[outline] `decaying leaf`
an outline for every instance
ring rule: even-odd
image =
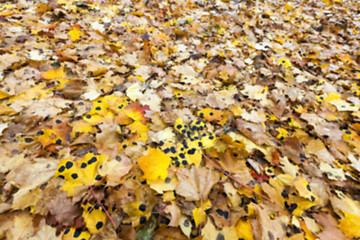
[[[176,188],[176,192],[180,195],[185,197],[188,201],[195,201],[202,200],[206,199],[211,190],[212,186],[218,181],[219,177],[217,173],[212,171],[209,169],[201,167],[198,168],[194,166],[190,170],[186,169],[179,169],[179,174],[176,175],[179,179],[179,182]]]

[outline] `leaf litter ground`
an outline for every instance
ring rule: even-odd
[[[65,0],[35,1],[18,0],[0,3],[1,38],[0,43],[0,141],[0,239],[191,239],[219,240],[246,239],[332,240],[360,238],[360,140],[360,47],[360,2],[351,0],[287,1],[209,1],[205,0],[155,1],[69,1]]]

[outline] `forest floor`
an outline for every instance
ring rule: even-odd
[[[105,1],[44,0],[40,1],[17,0],[0,4],[0,239],[183,239],[228,240],[244,239],[335,240],[360,238],[360,20],[360,2],[355,0],[254,1],[189,0]]]

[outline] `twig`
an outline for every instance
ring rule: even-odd
[[[184,177],[188,178],[190,177],[185,174],[179,172],[175,170],[169,169],[167,170],[170,172],[172,172],[180,175]]]
[[[255,190],[248,186],[242,183],[223,169],[217,165],[217,164],[204,154],[203,153],[204,158],[213,165],[213,166],[219,170],[228,177],[233,180],[240,185],[252,192],[259,196],[260,196],[265,199],[271,202],[271,203],[275,203],[272,200],[265,196],[261,194],[256,192]]]
[[[29,224],[32,222],[33,218],[31,218],[26,224],[23,229],[21,233],[18,238],[18,240],[19,240],[23,237],[22,236],[27,228],[28,228]]]
[[[199,226],[198,231],[198,235],[201,236],[202,225],[201,222],[202,224],[203,214],[203,200],[201,197],[201,214]]]
[[[106,209],[97,196],[94,191],[91,185],[89,186],[92,193],[96,199],[97,201],[104,211],[112,224],[115,230],[116,230],[116,226],[114,222]]]
[[[167,202],[165,206],[160,210],[158,219],[159,223],[161,219],[161,216],[166,207],[171,203],[169,202]]]

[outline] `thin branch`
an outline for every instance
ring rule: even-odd
[[[160,222],[162,214],[165,209],[170,203],[171,202],[167,202],[165,206],[161,209],[159,213],[158,220]]]
[[[169,172],[172,172],[180,175],[184,177],[188,178],[190,177],[185,174],[181,173],[176,170],[168,169]]]
[[[98,203],[104,211],[112,224],[115,230],[116,230],[116,226],[113,220],[106,209],[97,196],[94,191],[91,185],[89,186],[92,193],[96,199]]]
[[[22,237],[25,231],[29,226],[29,225],[32,221],[34,219],[30,219],[26,224],[23,229],[21,233],[18,238],[18,240],[22,239]]]

